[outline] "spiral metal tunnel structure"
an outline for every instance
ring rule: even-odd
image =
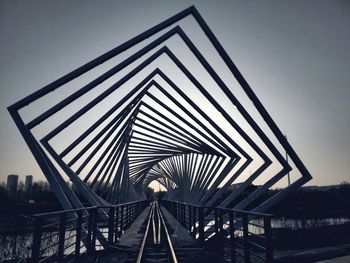
[[[89,204],[95,206],[145,199],[145,190],[152,181],[156,180],[167,189],[165,198],[206,206],[232,207],[263,212],[309,180],[311,176],[293,149],[197,10],[193,6],[175,15],[26,97],[9,107],[10,113],[54,192],[64,209],[82,208],[82,202],[67,184],[67,178]],[[210,61],[211,53],[207,54],[193,42],[180,23],[184,19],[196,25],[220,60],[221,65],[237,84],[234,89],[218,68],[213,67]],[[292,184],[273,196],[257,202],[265,192],[288,174],[293,168],[301,174]],[[254,191],[243,199],[242,194],[254,181],[268,175],[267,179]],[[41,106],[34,117],[26,120],[22,115],[26,108],[36,103]],[[191,59],[204,73],[206,78],[192,72],[194,68],[187,63]],[[244,95],[254,108],[254,114],[247,108],[239,97]],[[174,50],[166,43],[171,40],[181,43],[181,49]],[[288,153],[293,166],[284,159],[284,150]],[[182,47],[186,47],[186,60],[181,59]],[[111,67],[102,72],[99,67],[106,63]],[[40,102],[48,96],[50,104]],[[237,186],[232,191],[228,191],[233,184]],[[279,169],[269,170],[274,164]],[[168,74],[169,69],[177,74]],[[239,179],[244,175],[244,180]]]

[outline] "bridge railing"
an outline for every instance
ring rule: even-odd
[[[220,253],[225,260],[231,262],[273,262],[273,249],[272,242],[271,219],[272,215],[241,210],[216,207],[204,207],[181,202],[166,200],[161,200],[162,205],[187,229],[188,233],[198,239],[203,246],[207,245],[209,249],[211,248]]]
[[[31,257],[31,262],[49,262],[53,261],[64,262],[76,261],[84,253],[92,253],[115,243],[120,237],[125,229],[128,228],[138,215],[143,211],[147,204],[147,201],[137,201],[111,206],[98,206],[85,208],[38,214],[33,216],[34,221],[33,238]]]

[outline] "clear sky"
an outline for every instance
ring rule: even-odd
[[[287,134],[288,139],[314,178],[308,185],[328,185],[350,180],[350,51],[350,1],[259,1],[77,1],[32,1],[0,0],[0,181],[13,172],[20,175],[33,174],[35,179],[44,179],[40,170],[7,111],[6,107],[74,69],[189,6],[194,4],[207,22],[260,99],[283,132]]]

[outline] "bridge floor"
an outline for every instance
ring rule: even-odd
[[[118,242],[112,247],[102,251],[97,251],[94,256],[86,256],[82,258],[83,262],[97,262],[101,263],[106,262],[110,263],[115,262],[121,263],[128,262],[135,262],[144,233],[145,223],[149,215],[150,209],[148,206],[136,219],[133,223],[123,234]],[[184,227],[163,207],[160,207],[169,230],[176,255],[181,263],[188,262],[198,263],[221,262],[218,258],[218,256],[211,252],[200,246],[199,242],[189,235]]]
[[[146,207],[146,208],[136,219],[131,225],[122,235],[118,243],[116,243],[116,246],[120,246],[129,248],[132,251],[138,251],[141,241],[143,237],[144,233],[143,225],[147,219],[150,212],[150,207]]]
[[[191,236],[187,233],[187,231],[170,213],[163,207],[161,207],[161,210],[167,222],[167,226],[170,228],[170,232],[171,238],[173,245],[175,248],[186,247],[198,247],[200,246],[197,240],[196,240]]]
[[[336,258],[323,261],[316,262],[319,263],[349,263],[350,261],[350,256],[343,256],[345,257],[340,257]]]

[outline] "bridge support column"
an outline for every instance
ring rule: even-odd
[[[235,238],[234,234],[235,230],[234,220],[233,213],[232,211],[229,212],[229,216],[230,236],[230,249],[231,263],[236,263],[236,255],[235,242]]]
[[[58,261],[60,262],[63,260],[64,252],[65,239],[66,221],[66,213],[63,213],[60,218],[59,229],[59,233],[58,250]]]
[[[264,220],[264,227],[266,243],[266,254],[265,252],[266,262],[269,262],[267,263],[273,262],[273,250],[272,241],[271,224],[271,218],[267,217],[265,217]]]
[[[42,225],[41,218],[37,218],[35,219],[34,228],[33,238],[32,255],[32,261],[35,262],[39,262],[40,254],[40,248],[42,232]]]
[[[75,255],[76,261],[78,261],[80,254],[80,250],[81,244],[80,246],[81,241],[82,223],[82,210],[78,210],[77,213],[77,227],[76,232],[75,249]]]
[[[89,253],[93,253],[95,250],[96,239],[97,223],[97,209],[96,207],[89,210],[88,222],[88,226],[87,245],[87,252]]]
[[[204,218],[203,207],[198,207],[198,219],[199,225],[198,227],[199,241],[203,244],[205,240],[204,233]]]
[[[195,206],[192,206],[193,214],[193,223],[192,221],[193,227],[193,234],[194,238],[196,236],[197,226],[196,227],[197,221],[197,213],[196,213],[197,211]]]
[[[109,222],[108,239],[108,244],[111,245],[114,243],[114,235],[115,231],[114,226],[115,207],[110,207],[109,210]]]
[[[120,235],[121,235],[124,229],[124,207],[125,206],[121,205],[120,210]]]
[[[119,227],[120,229],[119,220],[119,215],[120,217],[119,209],[120,211],[119,206],[116,207],[115,216],[115,241],[114,239],[115,243],[119,238]]]
[[[219,232],[219,212],[218,208],[215,208],[214,212],[215,228],[215,233],[218,234]]]
[[[223,232],[223,227],[224,221],[223,223],[224,212],[220,209],[218,214],[219,228],[219,232]]]
[[[250,261],[250,253],[249,240],[248,223],[248,217],[247,215],[243,215],[242,217],[243,227],[243,234],[244,252],[244,258],[246,263],[249,263]]]
[[[191,208],[194,206],[190,205],[188,207],[188,216],[189,214],[188,219],[188,231],[191,235],[192,227],[192,220],[193,222],[192,217],[193,216],[192,213],[193,209]]]

